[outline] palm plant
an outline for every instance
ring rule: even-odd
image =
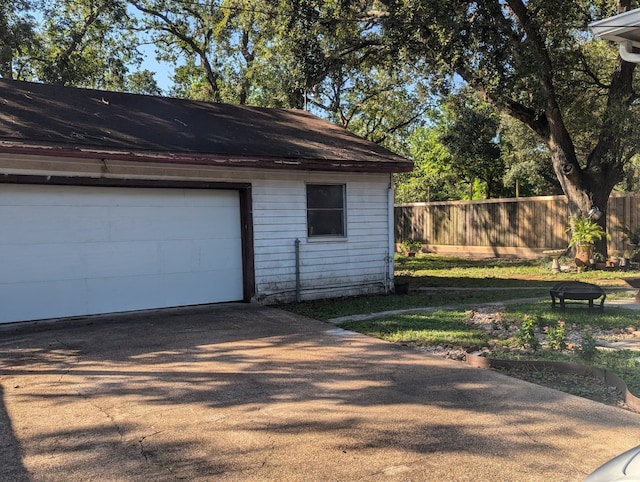
[[[566,229],[566,232],[571,232],[571,237],[569,243],[569,247],[576,246],[575,262],[579,270],[586,266],[591,266],[594,262],[593,258],[594,242],[610,237],[602,227],[588,217],[575,217],[571,216],[569,225]]]
[[[569,219],[570,223],[565,232],[571,233],[571,237],[569,243],[569,247],[575,246],[583,246],[592,245],[597,241],[603,239],[607,239],[610,237],[601,226],[592,220],[586,217],[575,217],[571,216]]]

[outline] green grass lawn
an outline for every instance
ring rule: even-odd
[[[416,313],[387,316],[379,319],[364,321],[353,321],[343,322],[340,327],[390,341],[418,346],[445,345],[468,348],[478,346],[487,346],[489,339],[484,331],[470,328],[466,321],[470,313],[459,310],[438,310],[427,313]]]
[[[607,287],[624,287],[624,277],[640,277],[640,272],[631,272],[599,270],[589,270],[579,273],[574,271],[555,274],[550,269],[551,261],[548,257],[537,260],[499,259],[469,259],[439,256],[430,254],[423,254],[415,257],[395,256],[396,276],[399,281],[410,280],[413,286],[483,287],[528,287],[533,285],[549,287],[558,282],[573,280],[595,283]]]
[[[367,313],[376,313],[397,310],[467,304],[474,304],[511,299],[549,297],[548,288],[538,287],[525,292],[517,290],[506,290],[499,289],[482,291],[474,290],[447,289],[428,291],[415,291],[407,295],[376,295],[311,301],[281,305],[281,308],[309,317],[322,320]]]

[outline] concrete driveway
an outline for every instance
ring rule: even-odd
[[[237,304],[130,315],[108,316],[50,326],[1,327],[0,337],[0,480],[67,481],[277,480],[314,481],[382,480],[425,481],[579,481],[607,459],[640,443],[640,415],[506,377],[349,332],[273,308]]]

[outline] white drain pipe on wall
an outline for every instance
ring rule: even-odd
[[[301,295],[300,272],[300,243],[301,243],[300,239],[296,238],[295,243],[295,290],[296,302],[300,303],[301,299]]]
[[[395,232],[394,209],[394,199],[393,178],[393,174],[389,174],[389,183],[387,192],[388,210],[388,248],[386,259],[387,264],[386,277],[384,284],[386,293],[392,290],[392,286],[394,275]]]

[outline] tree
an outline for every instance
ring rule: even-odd
[[[506,116],[501,116],[489,105],[467,90],[447,97],[438,108],[429,110],[429,127],[413,128],[411,134],[405,138],[409,149],[405,154],[414,161],[415,167],[412,172],[396,175],[396,200],[400,203],[484,198],[500,196],[513,196],[518,185],[519,194],[528,195],[556,194],[560,188],[553,173],[549,156],[544,148],[522,124],[516,123]]]
[[[139,50],[140,40],[134,29],[136,20],[129,15],[126,0],[87,0],[81,1],[59,0],[24,0],[14,1],[0,0],[0,77],[37,81],[60,85],[69,85],[157,95],[162,94],[154,78],[154,73],[147,70],[137,71],[143,58]],[[36,22],[36,17],[42,20]]]
[[[446,146],[441,141],[443,125],[437,123],[426,127],[418,127],[413,130],[407,141],[409,148],[408,156],[414,161],[415,167],[412,172],[397,174],[395,178],[395,190],[396,202],[402,203],[417,202],[443,201],[464,198],[465,188],[452,166],[451,154]]]
[[[160,89],[154,77],[154,73],[148,70],[143,70],[139,71],[136,71],[126,76],[124,88],[125,91],[137,94],[142,94],[159,96],[163,94],[162,89]]]
[[[518,196],[562,195],[562,189],[554,172],[549,152],[542,140],[523,124],[509,116],[502,114],[500,128],[500,143],[502,156],[506,170],[503,178],[504,186],[510,189]]]
[[[282,59],[273,60],[273,53],[279,51],[276,41],[279,27],[278,12],[272,2],[260,1],[223,0],[219,2],[183,2],[179,0],[128,0],[142,15],[142,28],[156,47],[157,54],[160,59],[175,63],[184,62],[176,69],[174,95],[211,101],[244,104],[271,104],[272,98],[285,99],[286,107],[302,106],[303,86],[295,76],[282,76],[278,85],[273,76],[265,75],[265,71],[274,72],[272,66]],[[273,96],[261,85],[266,76],[271,82],[269,87],[275,87]],[[252,101],[259,98],[260,102]]]
[[[384,64],[369,62],[373,55],[359,39],[360,30],[340,17],[340,9],[329,4],[319,9],[299,3],[300,11],[293,9],[297,2],[257,0],[224,0],[212,3],[183,2],[176,0],[129,0],[143,14],[142,22],[161,59],[183,63],[175,69],[173,95],[192,99],[286,108],[306,108],[362,136],[398,150],[405,149],[401,138],[407,135],[410,127],[420,122],[425,109],[425,92],[417,75],[409,77],[404,69],[398,68],[391,62]],[[363,28],[372,25],[373,17],[362,24]]]
[[[390,66],[384,69],[355,62],[342,66],[338,71],[330,72],[327,78],[315,86],[310,94],[309,101],[319,114],[362,137],[383,145],[398,153],[408,154],[405,144],[413,128],[424,120],[426,112],[431,108],[425,102],[425,94],[420,82],[407,76],[405,71]]]
[[[72,2],[67,0],[54,0],[47,4],[42,13],[44,20],[38,32],[38,49],[29,60],[30,70],[33,79],[52,84],[119,90],[126,90],[127,78],[131,66],[139,65],[143,59],[138,49],[138,40],[132,30],[135,20],[128,15],[126,2],[122,0],[96,0]]]
[[[407,65],[431,79],[434,92],[447,92],[461,84],[468,85],[498,109],[528,126],[545,144],[549,152],[555,174],[568,199],[570,212],[575,216],[585,214],[594,204],[604,211],[612,188],[623,179],[624,166],[638,149],[638,114],[633,106],[638,96],[634,90],[635,66],[616,57],[614,51],[590,40],[585,28],[590,21],[628,10],[637,4],[629,0],[609,1],[565,0],[559,5],[557,0],[490,0],[480,1],[410,0],[346,0],[340,3],[345,9],[341,18],[358,18],[361,12],[377,11],[375,28],[360,28],[360,36],[369,49],[376,44],[378,58],[407,59]],[[604,252],[606,245],[603,241],[598,248]],[[605,225],[605,215],[598,223]]]
[[[29,0],[0,0],[0,76],[4,78],[22,78],[21,60],[34,45],[36,41],[35,34],[35,19],[30,13],[33,8]]]
[[[461,91],[457,94],[449,96],[445,103],[445,111],[449,120],[446,131],[442,137],[442,141],[449,149],[452,155],[452,168],[463,177],[472,185],[477,180],[481,181],[484,187],[484,198],[490,198],[506,194],[504,187],[503,178],[505,167],[502,157],[498,135],[500,122],[500,116],[494,108],[470,92]]]

